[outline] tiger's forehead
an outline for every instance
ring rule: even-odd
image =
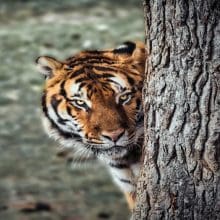
[[[53,74],[56,76],[49,80],[48,81],[48,87],[53,86],[56,84],[60,84],[60,95],[64,94],[70,99],[77,97],[87,100],[93,95],[98,93],[104,95],[104,96],[115,95],[124,91],[133,89],[136,87],[140,87],[140,83],[142,83],[142,77],[141,73],[137,70],[136,66],[131,62],[124,63],[123,59],[114,56],[114,53],[111,51],[94,51],[92,52],[82,52],[66,60],[65,65],[67,66],[63,70],[62,74]]]
[[[116,76],[112,75],[112,77],[108,77],[100,80],[96,79],[95,80],[91,79],[83,81],[77,82],[77,79],[73,79],[66,81],[65,90],[69,97],[76,97],[85,99],[89,99],[93,95],[99,95],[101,94],[105,96],[117,94],[126,90],[127,90],[131,89],[131,85],[129,83],[123,75],[118,75]]]
[[[102,62],[98,61],[94,57],[90,58],[86,57],[88,62],[78,63],[77,65],[77,60],[82,62],[82,59],[76,59],[72,60],[69,64],[73,65],[72,70],[67,74],[67,78],[69,91],[72,95],[79,95],[83,96],[87,91],[95,91],[100,87],[104,90],[114,90],[115,93],[120,92],[120,90],[128,89],[130,87],[130,83],[128,79],[128,74],[126,75],[122,68],[119,67],[120,65],[116,63],[106,63],[105,64],[106,60],[102,60]]]

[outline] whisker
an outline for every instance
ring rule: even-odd
[[[85,162],[88,158],[89,154],[87,153],[88,151],[89,150],[85,148],[81,148],[78,152],[79,154],[77,158],[74,158],[74,160],[72,164],[71,165],[72,168],[76,168],[80,167],[81,169],[82,165],[83,165],[87,164],[82,162]]]

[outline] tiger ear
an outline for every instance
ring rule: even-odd
[[[117,48],[114,49],[113,52],[114,53],[118,55],[131,55],[135,49],[136,47],[136,43],[134,42],[128,41],[126,42],[125,42],[117,47]]]
[[[113,50],[113,52],[122,63],[127,64],[131,64],[137,68],[139,72],[144,73],[145,65],[145,63],[147,56],[144,43],[139,41],[135,42],[131,42],[130,41],[126,42],[117,48]]]
[[[135,54],[133,53],[138,53],[136,52],[142,53],[143,56],[145,53],[145,44],[143,42],[139,41],[135,42],[127,41],[125,42],[113,50],[113,53],[120,55],[125,55],[130,56]]]
[[[125,42],[121,45],[115,49],[114,48],[113,53],[119,58],[121,58],[126,61],[126,59],[130,61],[130,59],[136,60],[143,61],[146,59],[145,45],[144,43],[139,41],[135,42],[128,41],[126,42]]]
[[[36,61],[38,71],[43,74],[46,78],[50,78],[54,76],[59,69],[60,71],[63,66],[63,63],[59,61],[54,58],[47,56],[41,56],[37,58]]]

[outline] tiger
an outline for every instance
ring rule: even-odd
[[[132,211],[135,205],[135,191],[138,174],[140,169],[144,131],[144,117],[142,101],[142,90],[144,77],[146,56],[144,43],[127,41],[118,47],[111,49],[82,51],[63,61],[61,61],[49,56],[41,56],[37,58],[36,62],[38,70],[45,76],[45,83],[42,96],[42,101],[43,123],[48,135],[59,142],[62,146],[77,150],[83,150],[95,157],[105,165],[109,171],[115,183],[125,195],[129,207]]]

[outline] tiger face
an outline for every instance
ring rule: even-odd
[[[38,58],[36,62],[39,69],[46,77],[45,87],[42,98],[42,107],[44,114],[44,124],[49,135],[67,147],[85,148],[92,153],[98,155],[105,155],[119,157],[133,147],[138,144],[139,140],[143,138],[143,119],[142,102],[141,100],[145,61],[145,53],[144,44],[138,43],[127,42],[119,48],[101,51],[84,51],[62,62],[50,57],[44,56]]]

